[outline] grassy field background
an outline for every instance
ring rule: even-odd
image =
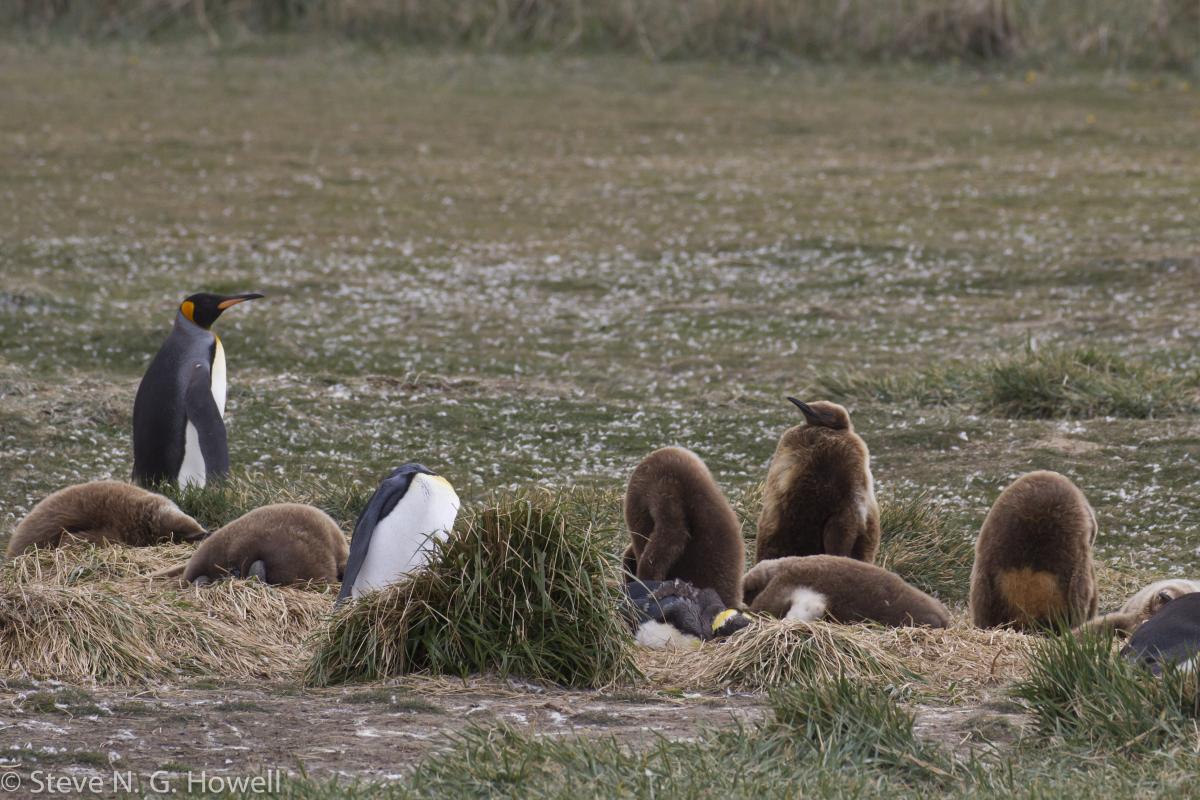
[[[245,498],[317,498],[347,526],[376,481],[395,463],[419,459],[445,474],[471,503],[508,488],[578,489],[615,519],[626,475],[651,448],[680,443],[699,452],[748,520],[778,434],[799,420],[784,394],[845,402],[871,450],[879,496],[899,508],[925,494],[949,534],[970,543],[997,492],[1021,471],[1049,467],[1073,477],[1098,510],[1100,560],[1137,576],[1195,575],[1200,557],[1200,157],[1200,96],[1186,74],[941,66],[660,63],[614,55],[381,52],[270,37],[214,51],[203,45],[0,46],[0,536],[46,493],[78,480],[129,476],[132,396],[182,297],[196,290],[261,290],[268,298],[230,310],[216,325],[228,353],[230,454]],[[787,792],[1070,796],[1100,788],[1115,797],[1184,791],[1195,772],[1194,723],[1159,714],[1159,699],[1114,665],[1099,676],[1118,698],[1072,729],[1046,711],[1040,739],[1007,728],[1005,698],[947,711],[969,721],[917,741],[904,693],[822,682],[761,699],[774,721],[748,731],[704,731],[697,746],[666,740],[651,748],[541,739],[501,727],[472,729],[421,768],[394,796],[530,792],[565,797],[583,774],[612,796],[650,796],[667,784],[685,796]],[[1070,654],[1047,655],[1033,696],[1048,709],[1061,702],[1052,679]],[[1129,706],[1149,727],[1096,727]],[[319,777],[295,787],[295,796],[342,796]],[[208,506],[209,524],[225,522],[235,503]]]
[[[1057,468],[1076,479],[1100,512],[1102,554],[1183,573],[1196,565],[1200,440],[1195,408],[1200,268],[1196,258],[1200,163],[1193,141],[1200,103],[1184,79],[1168,76],[1016,75],[920,70],[651,65],[617,58],[559,59],[458,56],[376,56],[338,48],[241,56],[7,47],[0,54],[6,76],[0,134],[0,256],[3,260],[0,526],[9,527],[45,492],[76,480],[129,474],[129,415],[137,382],[185,294],[201,289],[261,289],[269,298],[231,311],[217,323],[230,358],[230,451],[235,468],[285,481],[355,482],[367,490],[391,464],[415,458],[445,472],[467,498],[526,484],[617,486],[648,450],[675,442],[697,450],[729,491],[758,483],[779,432],[798,421],[783,394],[846,401],[872,452],[880,493],[930,491],[969,538],[1001,486],[1026,468]],[[1181,382],[1169,417],[1036,420],[987,411],[957,386],[982,364],[1021,358],[1027,347],[1097,348],[1132,366]],[[939,391],[880,392],[890,378],[912,376]]]

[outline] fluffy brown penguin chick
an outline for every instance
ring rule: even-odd
[[[94,543],[133,546],[148,546],[169,541],[196,541],[208,535],[203,527],[167,498],[133,485],[115,481],[95,481],[64,488],[49,495],[37,504],[15,530],[7,548],[7,555],[13,556],[31,547],[55,548],[62,545],[65,534]]]
[[[947,609],[937,600],[912,586],[895,574],[874,565],[846,557],[818,555],[803,557],[788,557],[761,561],[747,573],[744,579],[744,598],[751,610],[770,614],[781,619],[813,620],[826,619],[842,623],[873,622],[896,627],[915,626],[948,627],[950,619]]]
[[[265,583],[284,585],[308,581],[338,582],[344,571],[348,554],[348,545],[345,537],[334,521],[322,511],[308,505],[286,503],[265,506],[249,512],[221,528],[201,544],[184,569],[183,580],[201,585],[228,577],[256,577]]]
[[[986,517],[976,544],[969,599],[972,620],[976,626],[987,628],[1008,625],[1020,630],[1076,625],[1096,615],[1097,597],[1092,551],[1098,528],[1094,512],[1082,492],[1067,477],[1052,471],[1035,471],[1019,477],[999,495]]]
[[[873,563],[879,547],[880,523],[866,443],[855,433],[846,409],[834,403],[821,401],[808,404],[789,397],[805,416],[807,424],[791,428],[782,435],[770,463],[758,525],[756,561],[792,556],[837,555]]]
[[[1086,622],[1074,629],[1074,633],[1112,631],[1126,636],[1131,634],[1143,623],[1149,619],[1168,602],[1185,594],[1200,592],[1200,580],[1176,579],[1168,579],[1154,582],[1144,587],[1128,599],[1119,610],[1107,613]]]
[[[625,569],[642,581],[683,580],[700,589],[714,589],[728,608],[740,608],[742,600],[742,574],[744,567],[744,549],[739,520],[702,460],[688,449],[667,447],[652,452],[634,469],[629,482],[625,500],[625,519],[632,541],[624,556]]]

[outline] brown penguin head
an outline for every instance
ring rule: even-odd
[[[835,430],[853,430],[849,415],[843,406],[827,401],[818,401],[808,404],[790,396],[786,398],[801,410],[809,426],[823,427]]]
[[[189,542],[197,542],[206,538],[210,534],[197,521],[180,510],[178,506],[166,498],[162,498],[155,511],[155,528],[160,541]]]

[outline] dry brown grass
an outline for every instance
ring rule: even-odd
[[[185,560],[191,548],[179,545],[150,548],[94,547],[75,545],[57,550],[27,553],[6,563],[0,577],[0,677],[45,679],[125,685],[200,676],[216,676],[229,679],[284,680],[295,677],[304,656],[304,642],[332,607],[333,591],[273,587],[246,581],[228,581],[203,589],[181,588],[176,581],[148,580],[145,574]]]
[[[761,619],[729,640],[710,642],[696,652],[639,650],[637,662],[649,681],[657,687],[698,690],[731,687],[748,690],[759,690],[786,684],[806,675],[832,679],[840,675],[856,678],[881,678],[890,682],[915,684],[929,691],[976,694],[988,688],[1007,683],[1022,674],[1037,637],[1004,630],[978,630],[961,622],[948,629],[899,628]]]

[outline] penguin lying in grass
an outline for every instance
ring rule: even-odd
[[[625,588],[628,601],[624,610],[638,644],[655,649],[697,649],[703,641],[730,635],[749,625],[749,618],[736,609],[726,608],[718,593],[711,588],[699,589],[687,582],[678,579],[670,581],[629,581]]]
[[[428,564],[433,551],[433,540],[446,540],[453,527],[461,503],[451,484],[443,477],[416,463],[407,463],[396,469],[381,483],[356,522],[338,602],[386,587]]]
[[[1200,591],[1180,596],[1166,603],[1152,616],[1137,629],[1121,652],[1129,660],[1145,665],[1155,674],[1161,674],[1163,664],[1172,664],[1186,672],[1195,672],[1200,663]]]
[[[151,362],[137,390],[133,411],[134,481],[147,488],[166,481],[172,484],[204,486],[209,479],[226,475],[229,470],[226,430],[223,419],[227,391],[225,354],[220,339],[209,329],[222,312],[236,304],[263,297],[257,293],[226,295],[200,293],[191,295],[180,304],[172,330]]]

